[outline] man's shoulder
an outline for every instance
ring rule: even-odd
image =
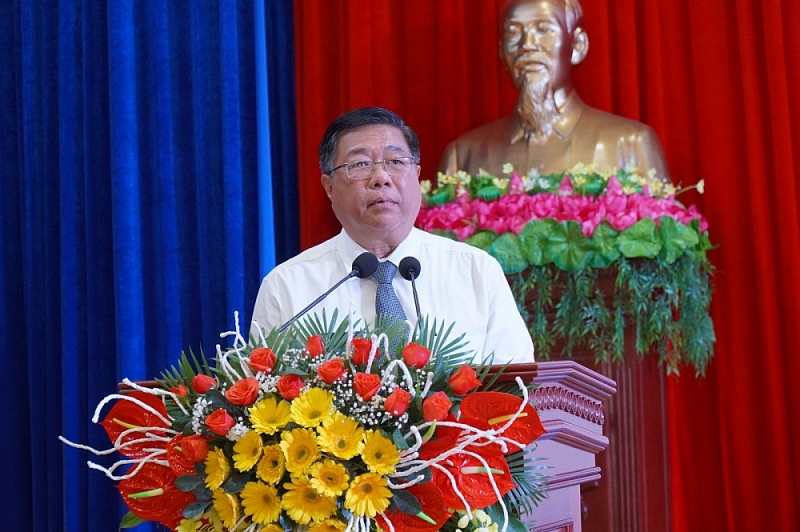
[[[477,127],[457,137],[452,143],[456,145],[464,145],[468,146],[473,144],[477,141],[485,143],[488,139],[506,143],[508,142],[509,132],[513,124],[513,116],[510,115]]]
[[[319,268],[319,261],[328,258],[335,260],[337,246],[336,246],[338,235],[330,239],[312,247],[277,265],[267,274],[267,278],[283,275],[294,270],[303,268],[310,266],[315,268]]]
[[[414,229],[418,234],[419,244],[421,249],[429,253],[445,254],[452,257],[459,256],[473,262],[494,261],[495,259],[485,251],[481,249],[468,244],[445,237],[423,231],[418,229]]]
[[[647,132],[648,134],[653,131],[651,127],[639,121],[619,115],[607,112],[590,106],[586,106],[577,127],[594,127],[595,123],[604,125],[600,130],[615,135],[619,134],[638,135]]]

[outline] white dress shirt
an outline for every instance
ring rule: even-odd
[[[528,331],[518,311],[510,288],[498,262],[483,250],[413,228],[409,236],[386,258],[396,265],[407,256],[416,257],[420,263],[419,277],[416,281],[421,315],[454,326],[449,339],[454,339],[464,332],[469,350],[478,353],[476,361],[495,352],[494,363],[517,362],[533,362],[533,344]],[[256,324],[267,331],[286,322],[349,273],[354,259],[365,251],[343,231],[337,236],[300,254],[276,267],[263,279],[254,308],[251,331],[257,335]],[[375,299],[377,284],[373,278],[360,279],[356,277],[346,281],[308,313],[321,315],[324,308],[329,320],[334,309],[339,309],[339,320],[350,312],[371,324],[375,319]],[[415,325],[417,317],[411,282],[406,280],[398,273],[393,282],[397,295],[410,322]]]

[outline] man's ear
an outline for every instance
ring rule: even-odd
[[[581,63],[585,58],[588,52],[589,46],[588,34],[580,27],[578,27],[573,34],[573,41],[571,63],[574,65]]]
[[[332,177],[323,173],[321,176],[321,183],[329,199],[331,198],[332,181]]]

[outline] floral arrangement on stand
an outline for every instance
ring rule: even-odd
[[[653,170],[643,175],[632,169],[604,171],[582,164],[560,174],[540,175],[534,171],[522,177],[506,164],[500,177],[483,172],[473,176],[461,171],[452,175],[440,174],[435,188],[430,181],[421,182],[424,204],[416,222],[417,227],[483,248],[499,261],[507,275],[536,346],[539,358],[548,358],[558,343],[568,357],[578,348],[592,349],[598,361],[620,360],[623,356],[626,324],[634,324],[636,349],[639,354],[655,351],[668,372],[678,373],[682,365],[689,364],[701,375],[713,354],[715,335],[709,311],[713,268],[706,255],[710,245],[707,222],[694,206],[685,207],[676,197],[686,190],[695,189],[702,194],[704,182],[680,190],[658,179]]]
[[[161,523],[173,531],[255,531],[364,532],[380,529],[389,532],[418,532],[482,530],[527,530],[520,518],[545,496],[543,475],[531,456],[524,452],[544,431],[536,411],[529,402],[529,388],[519,379],[509,392],[489,391],[502,372],[483,364],[473,365],[461,337],[449,341],[452,327],[422,324],[407,334],[404,327],[372,332],[347,318],[337,323],[337,311],[331,318],[315,316],[285,331],[245,340],[239,331],[238,318],[232,347],[224,351],[218,346],[213,364],[191,352],[149,386],[123,381],[132,393],[108,395],[98,406],[93,420],[96,424],[105,405],[113,404],[101,422],[114,447],[101,451],[62,439],[66,444],[101,455],[119,452],[125,457],[108,467],[88,462],[114,480],[129,511],[120,527],[129,528],[146,521]],[[400,338],[394,353],[389,349]]]

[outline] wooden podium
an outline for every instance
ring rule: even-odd
[[[526,382],[530,382],[530,376],[538,386],[533,395],[537,410],[547,433],[539,438],[533,455],[544,459],[541,464],[547,466],[548,496],[525,521],[531,532],[581,532],[581,485],[599,480],[602,473],[596,463],[596,455],[607,448],[609,440],[603,433],[605,418],[603,402],[609,399],[617,390],[614,381],[574,361],[546,361],[535,364],[513,366],[502,376],[507,378],[520,374]]]

